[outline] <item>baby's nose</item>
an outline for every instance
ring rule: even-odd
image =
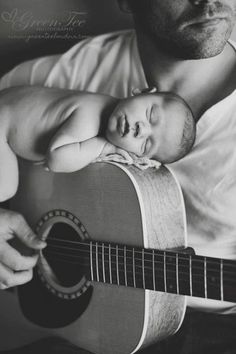
[[[142,137],[145,136],[149,135],[150,133],[150,125],[145,122],[144,124],[144,122],[140,122],[139,125],[139,131],[138,136]]]

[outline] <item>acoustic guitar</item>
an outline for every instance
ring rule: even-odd
[[[186,224],[183,199],[180,187],[172,173],[166,167],[141,171],[132,166],[126,167],[113,163],[96,163],[78,172],[70,174],[55,174],[44,171],[42,167],[20,161],[20,183],[18,192],[12,201],[11,208],[22,213],[41,238],[47,240],[48,246],[41,254],[31,282],[18,288],[16,292],[1,291],[0,296],[0,331],[1,335],[0,350],[6,350],[23,345],[45,336],[58,336],[66,338],[75,344],[96,354],[124,354],[133,353],[144,347],[175,333],[181,325],[185,312],[185,295],[229,301],[236,301],[236,264],[232,261],[198,256],[186,251]]]

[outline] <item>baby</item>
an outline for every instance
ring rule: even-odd
[[[81,169],[93,161],[101,154],[119,153],[125,150],[138,156],[152,158],[164,163],[174,162],[187,154],[193,145],[195,137],[195,124],[193,116],[189,107],[179,96],[166,92],[141,94],[125,99],[118,99],[107,95],[53,88],[27,86],[7,89],[0,92],[0,201],[6,200],[15,194],[18,184],[18,169],[16,156],[37,162],[44,160],[49,169],[56,172],[71,172]]]

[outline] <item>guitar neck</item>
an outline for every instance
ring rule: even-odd
[[[101,282],[111,284],[171,293],[224,301],[236,302],[236,262],[229,260],[200,256],[186,253],[140,248],[122,245],[116,245],[103,242],[86,241],[73,245],[74,252],[79,252],[80,260],[80,265],[85,267],[88,278],[92,281]],[[54,255],[50,250],[50,242],[48,239],[47,256]],[[63,247],[60,240],[59,248]],[[55,247],[55,238],[53,247]]]

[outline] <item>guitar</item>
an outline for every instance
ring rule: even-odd
[[[22,213],[41,238],[47,240],[48,247],[41,252],[32,282],[18,288],[17,293],[0,292],[1,315],[0,330],[3,335],[0,342],[0,350],[12,349],[42,337],[56,335],[66,338],[75,344],[96,354],[124,354],[133,353],[144,347],[175,333],[181,325],[185,313],[186,301],[185,295],[229,301],[236,301],[236,289],[233,282],[236,277],[236,269],[234,261],[199,256],[186,252],[186,225],[183,199],[180,188],[174,176],[166,167],[141,171],[132,166],[126,167],[113,163],[96,163],[78,172],[70,174],[55,174],[44,171],[42,167],[20,160],[20,188],[11,203],[11,208]]]

